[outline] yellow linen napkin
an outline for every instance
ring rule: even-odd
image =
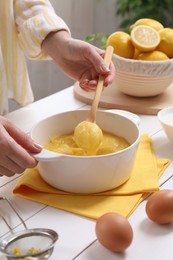
[[[83,195],[70,193],[59,190],[52,187],[41,178],[37,169],[27,169],[16,185],[13,190],[13,194],[20,197],[38,202],[61,209],[90,218],[96,219],[107,212],[116,212],[126,217],[127,217],[133,212],[147,192],[151,192],[159,190],[159,176],[164,172],[165,168],[169,165],[170,161],[169,159],[159,159],[155,157],[152,144],[152,140],[145,134],[141,136],[140,143],[137,152],[135,162],[130,178],[124,184],[117,188],[109,191],[100,193]]]

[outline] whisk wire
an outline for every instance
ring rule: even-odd
[[[26,230],[27,230],[27,227],[24,221],[17,211],[16,210],[10,201],[10,200],[5,197],[0,197],[0,200],[5,200],[9,205],[18,217]],[[0,216],[6,224],[10,230],[12,233],[13,231],[12,229],[6,220],[1,214]]]

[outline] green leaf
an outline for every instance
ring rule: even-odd
[[[109,34],[95,33],[97,34],[93,34],[86,36],[85,41],[90,42],[92,42],[97,41],[100,48],[105,49],[106,47],[107,38],[109,37]]]

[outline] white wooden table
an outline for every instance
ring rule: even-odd
[[[129,218],[131,224],[134,232],[134,238],[132,243],[128,249],[122,254],[113,253],[101,246],[96,239],[95,232],[95,221],[41,204],[13,196],[12,190],[20,175],[16,175],[11,178],[3,177],[0,178],[0,196],[4,196],[10,199],[14,206],[26,223],[29,228],[36,228],[40,227],[54,229],[59,235],[59,239],[55,246],[54,251],[50,259],[53,260],[70,260],[74,259],[81,260],[154,260],[173,260],[173,224],[162,226],[152,223],[147,218],[145,211],[145,201],[143,201]],[[10,113],[6,116],[25,132],[29,132],[32,126],[38,121],[48,116],[65,111],[87,108],[87,106],[74,98],[73,93],[73,86],[36,102],[28,106]],[[156,155],[160,157],[173,159],[173,148],[167,139],[156,116],[140,115],[141,121],[139,126],[141,133],[148,133],[152,138]],[[23,227],[14,212],[9,208],[8,204],[5,204],[0,201],[0,210],[12,227],[20,231]],[[160,180],[161,189],[173,189],[173,164],[171,163],[164,173]],[[9,230],[1,218],[0,221],[0,238],[9,234]],[[0,260],[5,260],[4,256],[0,253]]]

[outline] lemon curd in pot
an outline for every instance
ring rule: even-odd
[[[98,151],[90,151],[90,154],[89,152],[79,147],[75,142],[73,132],[72,134],[68,134],[52,137],[51,136],[50,141],[43,147],[48,150],[63,154],[73,155],[80,156],[91,156],[108,154],[116,152],[124,149],[128,147],[130,145],[129,144],[123,137],[117,136],[111,133],[105,132],[103,130],[103,137],[102,141],[97,150]]]

